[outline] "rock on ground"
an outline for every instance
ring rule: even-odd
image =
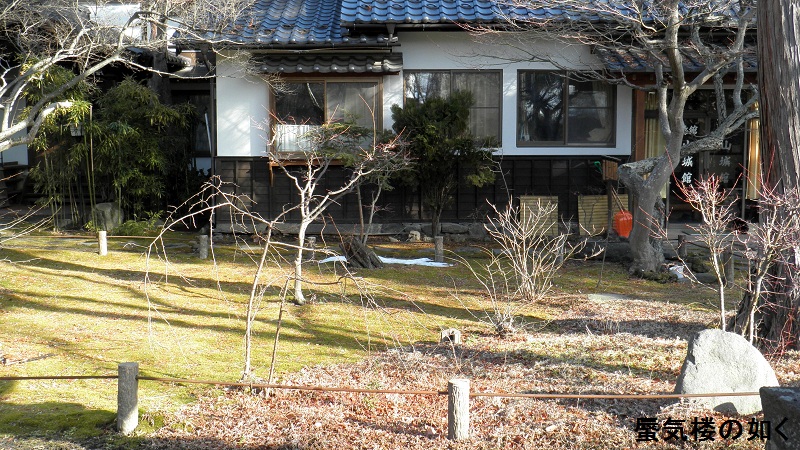
[[[778,381],[773,370],[761,353],[740,335],[716,329],[708,329],[696,333],[689,342],[687,354],[677,381],[675,392],[688,394],[711,393],[756,392],[763,386],[778,386]],[[746,415],[754,414],[762,410],[760,396],[733,396],[701,398],[701,402],[709,404],[716,411]]]
[[[124,216],[122,209],[116,203],[99,203],[95,205],[94,213],[97,223],[94,225],[100,230],[111,231],[123,224]]]

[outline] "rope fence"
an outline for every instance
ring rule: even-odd
[[[139,376],[139,363],[121,363],[118,367],[118,375],[31,376],[0,376],[0,381],[69,380],[103,380],[118,379],[117,418],[117,430],[124,434],[130,434],[138,425],[138,381],[181,384],[198,384],[221,387],[237,387],[254,389],[266,389],[369,394],[423,395],[448,396],[448,438],[452,440],[461,440],[469,437],[469,399],[479,397],[514,398],[552,400],[647,400],[693,398],[759,396],[759,392],[706,393],[698,394],[678,394],[674,393],[652,394],[589,394],[470,392],[469,379],[451,379],[446,390],[416,390],[376,389],[259,383],[243,382],[227,382],[178,378]]]
[[[330,392],[376,394],[418,395],[448,395],[447,390],[404,390],[317,386],[275,384],[244,382],[226,382],[206,380],[196,380],[180,378],[137,376],[136,380],[180,384],[197,384],[221,387],[243,387],[261,389],[294,390]],[[571,394],[537,393],[474,392],[470,392],[469,397],[531,398],[536,399],[574,399],[578,400],[597,399],[611,399],[615,400],[638,399],[644,400],[682,398],[697,398],[743,396],[758,396],[759,392],[708,393],[688,394],[665,393],[661,394]],[[0,376],[0,381],[65,380],[118,379],[119,375],[89,375],[85,376]]]

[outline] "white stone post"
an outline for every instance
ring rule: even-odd
[[[444,262],[444,257],[443,238],[442,236],[435,236],[434,239],[434,262]]]
[[[209,251],[209,236],[204,234],[199,236],[199,241],[198,254],[200,259],[207,259]]]
[[[107,241],[107,231],[103,230],[98,231],[99,254],[101,256],[105,256],[108,254]]]
[[[139,367],[138,363],[131,362],[119,363],[118,367],[117,430],[123,434],[127,435],[134,431],[138,424],[138,373]]]
[[[469,386],[470,383],[468,379],[453,379],[448,382],[448,439],[457,441],[464,440],[469,438]]]

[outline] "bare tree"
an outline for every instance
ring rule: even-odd
[[[711,263],[717,282],[717,291],[720,310],[720,327],[724,332],[726,328],[726,321],[725,288],[728,280],[725,280],[724,263],[722,259],[725,251],[731,249],[734,232],[731,226],[734,216],[734,207],[738,199],[728,190],[722,189],[719,177],[712,176],[698,180],[692,185],[681,185],[681,192],[686,201],[696,210],[701,213],[702,221],[700,225],[689,225],[697,233],[710,252]]]
[[[294,261],[294,303],[303,305],[306,299],[302,289],[302,266],[306,234],[310,225],[321,217],[329,207],[367,181],[382,178],[381,174],[393,172],[408,164],[408,157],[402,152],[396,150],[396,139],[383,144],[369,138],[365,143],[363,132],[354,124],[330,122],[313,129],[300,138],[303,142],[298,153],[282,153],[275,144],[268,147],[268,157],[279,166],[294,186],[298,196],[297,203],[287,206],[287,210],[297,211],[300,216],[297,249]],[[332,167],[342,163],[347,162],[347,175],[341,184],[325,188],[326,176]],[[298,160],[303,164],[296,164]]]
[[[160,68],[140,62],[139,55],[144,52],[166,56],[170,41],[176,34],[183,42],[191,42],[195,45],[226,42],[224,30],[229,29],[245,13],[252,0],[192,0],[188,1],[154,0],[128,8],[123,4],[98,0],[90,7],[76,0],[10,0],[5,2],[0,10],[0,153],[14,146],[28,144],[33,140],[47,116],[54,112],[75,107],[77,102],[65,95],[74,87],[99,75],[100,70],[113,65],[125,65],[135,69],[156,71]],[[75,74],[63,83],[54,87],[33,104],[24,105],[23,95],[33,82],[57,66],[68,68]],[[117,13],[107,17],[97,13],[107,7]]]
[[[751,265],[749,284],[734,321],[735,330],[747,335],[751,343],[756,343],[758,336],[767,337],[776,348],[786,346],[782,341],[793,335],[782,336],[787,324],[774,319],[794,315],[794,309],[786,304],[777,303],[781,300],[788,300],[787,296],[793,292],[794,279],[791,275],[785,276],[781,271],[793,267],[795,255],[794,249],[800,248],[800,188],[793,186],[781,189],[780,193],[768,190],[762,190],[761,197],[758,201],[760,221],[749,230],[749,244],[746,255]],[[778,325],[782,331],[777,332]]]
[[[568,235],[558,231],[558,226],[551,219],[558,205],[537,203],[522,213],[518,207],[514,207],[512,198],[507,206],[499,211],[494,204],[489,204],[493,212],[485,226],[488,234],[499,247],[497,252],[484,249],[489,262],[476,266],[463,258],[457,258],[471,273],[482,289],[489,306],[476,308],[484,312],[483,316],[474,315],[478,320],[490,323],[496,332],[502,336],[513,334],[518,328],[517,321],[522,309],[536,303],[552,292],[554,278],[567,261],[586,247],[586,240],[571,242]],[[464,300],[457,294],[453,295],[464,304]]]
[[[633,259],[632,272],[657,271],[662,269],[663,258],[658,229],[661,222],[661,191],[684,156],[721,147],[725,138],[757,114],[753,107],[757,100],[757,90],[745,84],[745,66],[753,54],[749,40],[754,23],[754,2],[750,0],[726,0],[714,2],[669,0],[654,2],[643,0],[628,0],[609,2],[587,2],[580,0],[546,0],[540,3],[520,0],[508,3],[513,7],[546,8],[557,13],[544,17],[508,13],[507,21],[509,26],[501,32],[483,27],[472,31],[506,36],[510,45],[518,51],[528,52],[528,60],[545,61],[570,72],[570,76],[599,79],[657,93],[659,126],[666,143],[663,153],[656,157],[625,164],[620,167],[620,180],[634,195],[634,224],[630,239]],[[689,140],[683,113],[689,97],[700,88],[713,84],[718,98],[716,128],[706,135]],[[603,59],[629,62],[633,67],[623,65],[610,69],[597,61],[582,61],[589,69],[576,74],[574,65],[565,64],[562,54],[542,54],[528,43],[540,40],[559,41],[566,46],[586,46]],[[652,72],[653,82],[643,86],[635,81],[632,72]],[[725,84],[732,84],[732,109],[725,102]]]

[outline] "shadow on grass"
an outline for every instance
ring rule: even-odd
[[[87,409],[84,405],[72,403],[49,402],[30,404],[13,404],[3,402],[0,406],[0,435],[21,436],[34,436],[38,437],[55,436],[77,441],[84,440],[107,432],[113,428],[116,415],[112,411]],[[0,382],[0,386],[7,383]]]
[[[611,335],[623,333],[647,337],[653,339],[663,339],[672,340],[679,338],[687,341],[697,332],[710,327],[706,324],[701,322],[672,322],[661,320],[644,319],[640,320],[622,320],[579,318],[577,319],[557,319],[548,322],[541,332],[554,334],[577,333],[587,333],[605,335]]]

